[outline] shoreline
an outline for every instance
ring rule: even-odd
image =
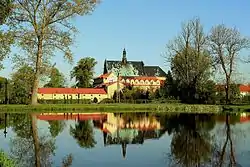
[[[178,104],[180,103],[174,104],[137,104],[114,103],[110,104],[49,104],[27,105],[0,105],[0,112],[37,112],[63,112],[61,111],[70,112],[97,112],[95,111],[102,112],[151,112],[180,113],[212,113],[231,112],[250,112],[250,105],[242,106],[236,106],[238,105],[232,106],[215,105],[193,104]]]
[[[31,105],[4,105],[0,106],[0,112],[59,112],[63,111],[72,112],[92,112],[96,111],[115,112],[121,111],[130,112],[136,112],[140,111],[147,112],[169,112],[173,113],[174,112],[195,113],[217,113],[222,111],[222,110],[221,106],[215,105],[207,105],[193,104],[195,105],[189,104],[127,104],[115,103],[113,104],[45,104],[41,104],[33,106]]]

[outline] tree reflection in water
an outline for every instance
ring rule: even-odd
[[[214,149],[214,153],[213,157],[214,163],[215,166],[222,167],[226,165],[230,167],[241,167],[241,166],[237,161],[235,155],[235,145],[233,141],[243,137],[244,133],[241,129],[236,129],[236,126],[235,128],[234,124],[239,121],[239,115],[234,114],[229,115],[228,113],[224,116],[224,127],[221,131],[217,133],[218,137],[216,141],[215,139]]]
[[[220,115],[209,115],[201,114],[197,115],[193,114],[181,114],[168,117],[166,122],[168,129],[169,133],[172,134],[171,148],[171,152],[169,156],[170,161],[169,166],[188,167],[198,166],[199,167],[206,166],[225,167],[223,166],[238,167],[242,166],[236,161],[235,152],[234,139],[240,138],[244,132],[238,128],[236,131],[234,124],[239,121],[239,115],[226,114]],[[221,132],[216,131],[212,131],[215,126],[215,122],[218,122],[222,117],[224,126]]]
[[[94,138],[94,135],[93,126],[90,120],[86,120],[88,121],[78,121],[75,125],[75,127],[70,126],[70,135],[75,138],[80,147],[85,148],[93,148],[95,146],[96,142]]]
[[[169,158],[170,161],[169,166],[181,166],[190,167],[199,166],[203,166],[208,163],[212,152],[212,145],[211,138],[209,131],[213,129],[215,122],[213,115],[203,115],[185,114],[181,114],[176,116],[170,117],[168,121],[168,125],[170,129],[169,131],[172,132],[171,151]]]
[[[54,134],[48,135],[50,134],[39,134],[37,127],[37,119],[36,114],[8,114],[8,126],[11,126],[13,131],[15,132],[15,136],[10,140],[10,157],[18,163],[17,165],[21,167],[48,167],[53,166],[52,157],[55,151],[55,140],[52,136]],[[62,162],[62,167],[68,167],[72,164],[73,158],[71,154],[70,154],[64,158]],[[51,130],[52,132],[57,131],[55,130]],[[56,128],[60,130],[61,132],[61,128]]]
[[[11,157],[16,160],[19,164],[19,166],[32,167],[32,166],[39,167],[48,167],[52,166],[52,160],[51,158],[53,154],[54,156],[55,146],[55,140],[49,136],[47,135],[38,135],[36,114],[31,114],[30,118],[26,117],[25,121],[23,123],[28,125],[24,126],[16,126],[19,127],[26,127],[21,129],[17,128],[16,130],[25,132],[21,134],[25,134],[26,131],[27,136],[20,136],[17,134],[11,141],[11,145],[10,143],[11,149]],[[31,137],[30,135],[31,132]]]

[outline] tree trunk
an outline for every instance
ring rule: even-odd
[[[226,76],[226,85],[225,89],[226,97],[226,104],[229,104],[230,102],[230,76]]]
[[[32,118],[32,134],[34,146],[35,154],[35,167],[41,167],[40,156],[40,146],[38,137],[37,124],[37,120],[36,115],[32,114],[31,116]]]
[[[32,105],[36,105],[37,103],[37,96],[39,83],[40,75],[40,71],[42,60],[42,42],[43,41],[39,40],[38,47],[37,58],[36,63],[36,67],[35,71],[34,80],[32,92],[31,103]]]

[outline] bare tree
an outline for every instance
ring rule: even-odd
[[[12,14],[8,20],[8,25],[10,29],[15,32],[15,34],[17,45],[31,57],[30,59],[34,61],[34,67],[35,71],[32,95],[32,104],[37,104],[37,92],[39,83],[40,75],[42,71],[41,66],[42,68],[43,63],[50,59],[53,54],[55,50],[59,50],[65,54],[65,58],[71,62],[73,60],[71,51],[70,47],[73,43],[73,38],[76,31],[76,27],[74,27],[70,21],[73,18],[79,15],[85,15],[90,13],[95,7],[99,2],[96,0],[29,0],[14,0],[13,4],[14,6]]]
[[[225,83],[226,103],[230,103],[230,87],[232,80],[232,75],[235,70],[236,70],[237,60],[239,58],[240,52],[244,49],[245,49],[249,48],[250,44],[250,40],[247,38],[242,36],[239,31],[235,28],[228,28],[224,26],[226,25],[219,25],[212,28],[210,33],[208,37],[209,41],[210,53],[213,59],[214,66],[216,67],[220,67],[220,69],[222,69],[224,77],[225,77],[226,85]]]

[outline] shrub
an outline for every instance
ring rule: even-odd
[[[103,104],[115,103],[115,100],[107,98],[104,99],[98,103]]]
[[[8,158],[6,154],[1,150],[0,151],[0,167],[16,167],[16,163],[12,160]]]

